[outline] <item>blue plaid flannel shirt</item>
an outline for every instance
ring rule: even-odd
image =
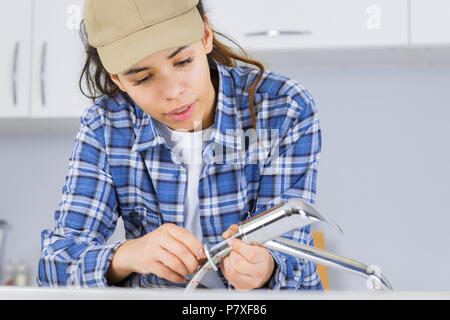
[[[108,239],[115,230],[117,218],[123,217],[126,239],[141,237],[165,223],[172,223],[183,227],[183,216],[185,193],[187,186],[187,173],[177,155],[165,143],[151,118],[124,92],[115,97],[102,96],[84,111],[69,162],[69,171],[62,189],[62,199],[54,215],[54,230],[43,230],[41,237],[42,252],[39,261],[37,285],[46,286],[108,287],[105,277],[114,252],[125,240],[109,243]],[[316,106],[310,94],[296,81],[271,71],[265,71],[254,96],[254,108],[257,118],[257,132],[260,148],[252,148],[255,144],[248,138],[242,139],[242,132],[250,132],[253,127],[248,101],[250,86],[257,78],[259,70],[245,66],[227,67],[215,62],[210,71],[219,74],[219,86],[215,121],[210,139],[206,142],[202,153],[205,164],[199,180],[199,210],[202,233],[211,246],[222,240],[221,234],[230,226],[253,216],[292,197],[301,198],[311,203],[315,203],[318,158],[321,150],[321,133]],[[270,250],[275,262],[275,270],[267,286],[273,289],[310,290],[323,290],[315,263]],[[132,274],[118,285],[134,287],[178,287],[183,286],[150,274]],[[283,235],[288,239],[314,246],[310,226]],[[219,270],[219,276],[227,287],[232,287]]]

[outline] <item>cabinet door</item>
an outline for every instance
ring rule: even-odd
[[[210,21],[214,27],[235,39],[245,49],[254,50],[353,47],[382,46],[394,46],[407,45],[407,0],[279,0],[275,1],[263,0],[211,0],[206,3],[206,9],[210,14]]]
[[[0,117],[23,117],[29,115],[29,77],[31,46],[31,36],[30,36],[32,16],[32,4],[31,0],[17,0],[8,2],[7,9],[0,11],[0,24],[2,47],[0,54],[0,70],[2,70],[0,77],[0,90],[2,98],[2,102],[0,106]]]
[[[32,88],[31,116],[36,118],[43,117],[49,118],[58,117],[79,117],[85,107],[89,104],[89,100],[82,95],[79,89],[79,78],[84,62],[85,52],[79,34],[79,28],[83,13],[83,0],[40,0],[35,2],[34,10],[33,47]]]
[[[450,0],[411,0],[411,45],[450,45]]]

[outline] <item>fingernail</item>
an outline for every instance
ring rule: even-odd
[[[223,233],[223,237],[228,237],[229,235],[229,231],[226,231]]]

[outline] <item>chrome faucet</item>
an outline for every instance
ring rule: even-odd
[[[328,220],[312,205],[298,198],[290,198],[286,202],[273,207],[245,221],[241,222],[238,226],[238,232],[229,238],[237,238],[247,243],[257,243],[274,250],[290,255],[350,272],[366,278],[372,281],[373,286],[370,290],[392,290],[392,286],[387,279],[378,269],[347,258],[341,257],[335,254],[293,241],[287,239],[281,238],[282,235],[297,229],[310,225],[315,222],[321,222],[330,226],[334,229],[343,234],[342,229],[336,224]],[[209,247],[205,244],[204,247],[207,259],[199,268],[186,287],[185,292],[189,292],[195,289],[209,270],[218,271],[217,266],[231,251],[232,249],[228,244],[226,239],[213,246]]]

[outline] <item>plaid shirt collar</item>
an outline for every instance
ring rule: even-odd
[[[211,137],[207,143],[212,142],[231,148],[241,150],[242,146],[242,141],[235,135],[229,133],[237,133],[242,127],[239,119],[233,79],[227,67],[220,64],[214,61],[217,67],[217,71],[219,76],[219,86],[217,96],[216,116]],[[136,111],[137,120],[134,129],[136,138],[131,151],[142,151],[164,144],[164,140],[158,130],[152,117],[146,113],[130,98]],[[225,96],[229,102],[225,103]]]

